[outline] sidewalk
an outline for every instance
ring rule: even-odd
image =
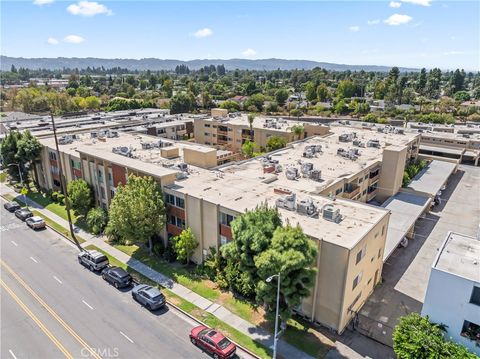
[[[208,312],[229,325],[267,347],[273,348],[273,335],[269,333],[261,328],[257,327],[234,314],[224,307],[198,295],[187,288],[175,282],[170,278],[156,271],[139,261],[106,243],[103,236],[95,236],[77,227],[76,233],[83,238],[87,242],[82,243],[82,248],[92,244],[103,250],[123,263],[128,265],[145,276],[171,291],[180,297],[192,303],[198,307]],[[292,358],[299,359],[312,359],[309,355],[280,339],[278,342],[278,351],[281,357],[288,359]],[[69,229],[68,222],[54,213],[44,208],[40,205],[27,197],[27,205],[38,211],[65,228]],[[8,186],[2,184],[0,191],[0,195],[10,194],[16,196],[21,196]]]

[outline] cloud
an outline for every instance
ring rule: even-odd
[[[404,3],[408,3],[416,5],[425,6],[431,6],[431,1],[433,0],[399,0]]]
[[[57,45],[59,42],[56,38],[50,37],[47,39],[47,43],[51,45]]]
[[[452,36],[454,35],[450,36],[450,40],[454,41],[455,39],[456,41],[456,36]]]
[[[32,4],[40,6],[50,4],[54,2],[54,0],[34,0]]]
[[[449,52],[445,52],[442,54],[446,56],[457,55],[462,55],[467,54],[463,51],[447,51]]]
[[[393,8],[397,8],[401,7],[402,4],[399,2],[391,1],[389,4],[389,6]]]
[[[86,17],[98,15],[98,14],[113,15],[113,12],[104,5],[96,2],[84,1],[80,1],[76,4],[72,4],[67,7],[68,12],[74,15],[86,16]]]
[[[254,57],[256,55],[256,51],[250,48],[248,48],[242,52],[242,55],[245,57]]]
[[[203,38],[208,37],[213,35],[213,31],[209,28],[204,28],[197,30],[193,35],[194,37],[199,38]]]
[[[380,23],[380,20],[379,19],[376,19],[372,20],[368,20],[367,23],[369,25],[376,25]]]
[[[388,18],[384,20],[384,24],[385,23],[392,26],[396,26],[409,23],[413,18],[407,15],[395,14],[393,14]]]
[[[77,35],[69,35],[64,38],[64,42],[75,44],[79,44],[84,42],[86,40],[82,37]]]
[[[360,31],[360,27],[355,25],[356,26],[351,26],[350,25],[349,30],[353,32],[357,32]]]

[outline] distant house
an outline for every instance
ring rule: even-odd
[[[480,100],[468,100],[470,101],[465,101],[460,104],[460,107],[466,109],[473,107],[477,109],[480,109]]]
[[[236,102],[240,104],[243,104],[248,98],[248,96],[236,95],[238,96],[235,96],[229,99],[230,100]]]

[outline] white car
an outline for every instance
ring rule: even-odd
[[[32,216],[34,217],[27,218],[25,221],[28,226],[33,229],[42,229],[46,227],[46,223],[45,223],[44,219],[38,216]]]

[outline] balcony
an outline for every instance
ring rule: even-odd
[[[167,232],[172,235],[175,236],[177,236],[182,232],[182,228],[180,228],[170,223],[167,223]]]
[[[221,130],[217,129],[217,135],[222,135],[226,136],[228,135],[228,131]]]
[[[227,226],[228,225],[219,224],[219,229],[220,235],[224,236],[230,240],[232,239],[232,236],[231,227]]]
[[[379,168],[377,168],[369,173],[369,184],[373,184],[375,182],[379,179],[379,175],[380,173]]]
[[[351,199],[360,193],[360,187],[356,185],[349,183],[350,184],[346,184],[344,188],[344,193],[343,197],[349,199]]]

